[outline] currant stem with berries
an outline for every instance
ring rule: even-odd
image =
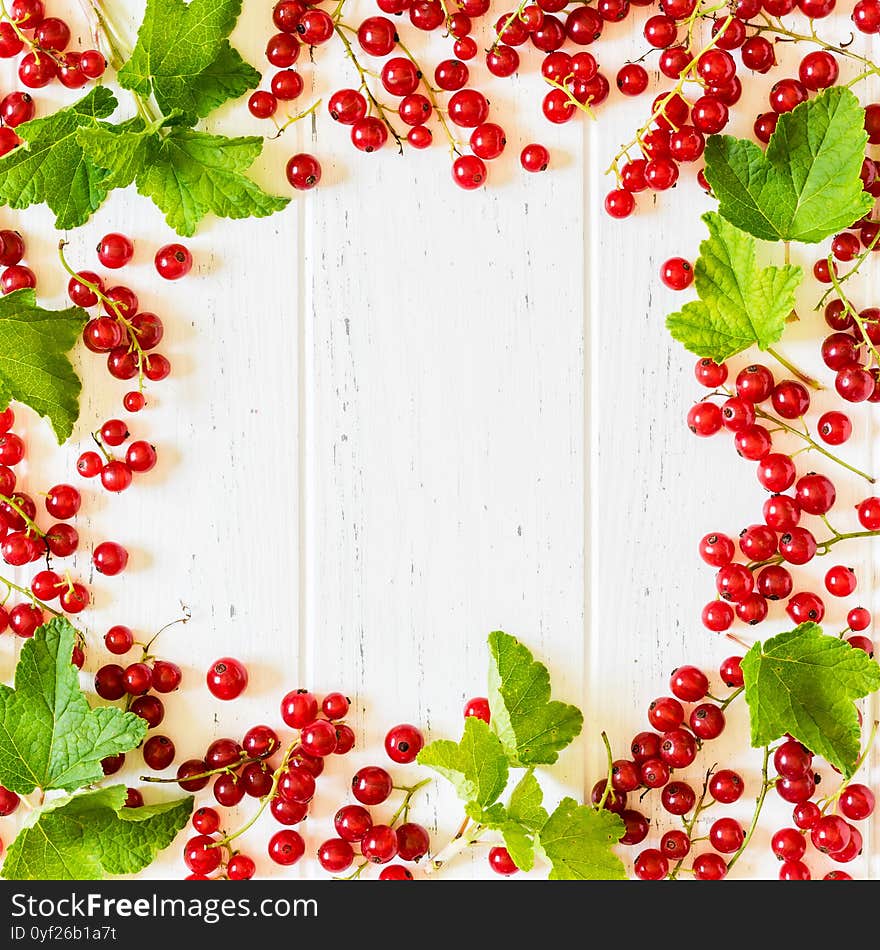
[[[22,519],[26,525],[28,530],[39,537],[45,540],[46,534],[28,514],[18,502],[12,497],[0,493],[0,503],[9,507]]]
[[[670,91],[661,97],[648,120],[635,134],[634,138],[622,147],[614,157],[604,174],[614,174],[620,184],[622,181],[619,165],[624,158],[630,159],[630,150],[643,144],[645,134],[649,131],[655,122],[661,117],[674,129],[678,128],[666,113],[666,107],[675,97],[681,94],[687,82],[694,81],[693,74],[696,70],[700,56],[715,47],[720,37],[735,16],[731,13],[727,17],[718,31],[701,50],[699,54],[693,57],[688,65],[683,68],[677,81]]]
[[[822,800],[821,813],[825,814],[831,807],[836,812],[838,808],[838,802],[864,764],[872,748],[880,726],[880,722],[874,720],[866,744],[859,757],[854,764],[851,775],[841,783],[835,791]]]
[[[803,440],[806,444],[802,451],[815,451],[841,467],[859,476],[871,484],[876,484],[876,478],[852,465],[831,452],[813,438],[805,426],[804,431],[791,425],[781,418],[754,405],[755,416],[770,422],[778,428]],[[734,397],[735,393],[727,387],[721,387],[718,392],[730,398]]]
[[[355,67],[361,80],[359,88],[365,92],[371,104],[396,142],[400,154],[403,154],[403,140],[390,120],[386,109],[377,99],[371,89],[368,80],[368,73],[357,58],[351,43],[345,34],[345,27],[337,21],[334,25],[334,30],[345,48],[345,54]]]
[[[848,313],[858,327],[863,341],[870,352],[875,362],[880,366],[880,355],[871,339],[865,322],[859,313],[854,307],[842,288],[840,279],[836,276],[833,257],[830,252],[828,258],[828,272],[834,291]],[[880,230],[877,235],[880,236]]]
[[[820,310],[832,293],[840,294],[840,287],[857,274],[864,263],[871,255],[880,242],[880,228],[872,239],[857,257],[852,267],[842,276],[837,276],[833,267],[829,268],[829,275],[832,279],[831,285],[825,292],[814,309]]]
[[[817,380],[800,369],[773,347],[767,347],[766,352],[803,383],[813,389],[817,391],[824,389],[824,386]],[[795,320],[797,318],[795,313]]]
[[[139,341],[133,325],[124,315],[118,302],[107,296],[99,285],[83,278],[81,274],[74,271],[67,261],[63,250],[69,243],[65,240],[60,240],[58,246],[58,252],[63,268],[69,275],[91,291],[105,307],[108,311],[112,311],[116,320],[125,328],[129,343],[129,351],[135,352],[137,356],[139,391],[143,390],[144,376],[144,364],[147,355],[143,349]]]
[[[37,598],[30,589],[19,586],[5,577],[0,576],[0,581],[7,589],[6,597],[3,602],[11,595],[12,591],[19,593],[28,598],[32,604],[51,615],[58,617],[62,617],[66,615]]]
[[[395,789],[405,791],[405,797],[397,809],[387,823],[388,827],[395,828],[400,820],[407,821],[413,798],[419,790],[431,783],[432,779],[425,779],[412,786],[395,786]],[[358,879],[371,862],[365,859],[357,865],[350,874],[336,880],[354,880]]]
[[[870,75],[880,73],[880,68],[871,60],[858,54],[851,50],[842,46],[831,44],[822,39],[814,30],[809,34],[799,33],[788,29],[780,19],[773,18],[762,12],[763,24],[746,21],[744,25],[753,29],[758,33],[769,33],[783,38],[782,42],[803,42],[813,44],[827,51],[857,62],[866,67],[866,71],[857,77],[853,82],[857,82]]]
[[[450,129],[446,118],[437,98],[439,90],[430,83],[427,76],[414,56],[404,43],[398,38],[397,45],[406,57],[417,69],[421,77],[421,82],[427,93],[434,112],[437,116],[446,137],[449,143],[451,155],[460,155],[460,146]]]
[[[59,66],[63,65],[64,61],[60,55],[52,50],[48,50],[43,48],[23,31],[9,12],[6,6],[5,0],[0,0],[0,21],[7,22],[10,26],[17,37],[33,54],[37,60],[41,56],[45,56]]]
[[[713,802],[706,802],[711,777],[717,766],[713,765],[705,773],[701,792],[695,803],[690,819],[682,818],[682,823],[686,835],[692,844],[695,840],[692,836],[693,830],[699,817]],[[670,880],[675,880],[682,869],[684,857],[677,860],[675,867],[670,872],[668,876]]]

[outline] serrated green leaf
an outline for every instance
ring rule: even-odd
[[[522,824],[512,820],[507,822],[501,827],[501,831],[505,846],[512,860],[520,870],[528,872],[534,867],[535,859],[535,846],[533,838]]]
[[[667,317],[666,325],[673,337],[694,354],[721,362],[753,345],[763,350],[777,342],[783,334],[785,322],[795,306],[795,292],[802,278],[801,268],[792,265],[759,267],[756,257],[756,240],[713,212],[702,215],[711,236],[700,244],[700,255],[695,264],[694,286],[699,298]]]
[[[70,435],[79,414],[79,399],[81,383],[66,354],[73,348],[88,317],[87,313],[78,306],[55,312],[38,307],[33,289],[22,289],[0,298],[0,407],[4,408],[13,400],[26,404],[40,415],[49,419],[59,443],[63,443]]]
[[[263,141],[260,137],[231,138],[175,128],[162,140],[151,161],[137,176],[137,188],[141,194],[152,199],[165,214],[167,223],[181,235],[191,236],[204,216],[210,213],[227,218],[263,217],[279,211],[288,204],[289,199],[269,195],[244,174],[261,152]]]
[[[106,875],[136,873],[151,863],[159,851],[167,847],[187,822],[192,810],[193,798],[189,797],[137,809],[123,807],[127,793],[125,786],[119,785],[69,797],[44,809],[34,823],[22,829],[9,848],[2,869],[2,877],[12,880],[99,880]]]
[[[260,74],[243,60],[227,39],[241,12],[241,0],[193,0],[189,4],[179,0],[149,0],[131,57],[118,74],[120,85],[144,96],[153,95],[166,116],[176,109],[193,117],[204,117],[228,99],[237,97],[260,82]]]
[[[860,754],[860,732],[855,701],[880,689],[880,666],[864,652],[833,636],[823,634],[821,628],[813,623],[806,623],[763,642],[756,642],[742,660],[745,696],[750,712],[752,746],[761,747],[788,733],[849,777]]]
[[[508,778],[508,762],[499,739],[490,730],[486,723],[475,717],[468,717],[465,722],[462,740],[458,743],[448,740],[436,740],[422,749],[418,756],[419,763],[435,770],[453,784],[460,799],[483,810],[496,801],[505,789]]]
[[[483,825],[494,830],[499,830],[508,819],[506,809],[504,805],[500,803],[496,803],[484,809],[475,802],[471,801],[465,804],[465,812],[468,817],[472,819],[475,823]]]
[[[846,87],[832,87],[780,117],[765,154],[755,143],[726,136],[710,136],[705,149],[705,175],[719,203],[720,214],[742,230],[764,240],[815,243],[847,227],[870,211],[875,200],[864,191],[860,176],[867,136],[864,130],[864,112],[856,96]]]
[[[0,784],[20,794],[28,794],[36,788],[71,791],[103,779],[101,759],[134,749],[146,735],[147,725],[140,717],[108,706],[91,709],[79,685],[78,672],[71,662],[76,632],[65,618],[54,618],[37,630],[33,638],[24,644],[16,668],[14,689],[0,683]]]
[[[548,819],[548,813],[542,806],[543,792],[532,770],[528,770],[512,792],[507,809],[507,814],[510,819],[534,831],[538,830],[544,826]]]
[[[559,754],[581,731],[584,718],[577,707],[550,699],[550,678],[546,667],[535,660],[527,648],[515,638],[499,630],[490,634],[489,699],[492,729],[498,736],[512,764],[524,766],[555,763]]]
[[[564,798],[539,833],[539,843],[552,866],[550,880],[621,880],[626,878],[624,865],[613,849],[624,833],[625,827],[620,817],[604,809],[597,810],[589,806],[580,805],[572,798]]]
[[[46,203],[56,215],[55,227],[62,230],[81,226],[100,206],[108,194],[102,173],[90,163],[81,146],[77,132],[83,128],[96,128],[99,119],[110,117],[118,102],[109,89],[99,85],[75,104],[43,117],[22,124],[15,130],[24,143],[0,159],[0,202],[16,209],[22,209],[38,203]]]
[[[102,123],[94,127],[82,128],[77,132],[80,145],[92,164],[104,174],[102,182],[108,190],[127,187],[133,183],[140,172],[151,162],[160,142],[156,126],[147,127],[138,119],[123,126],[112,126]]]

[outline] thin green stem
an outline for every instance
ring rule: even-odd
[[[142,660],[146,660],[149,656],[150,649],[159,636],[168,629],[178,624],[186,624],[191,618],[191,614],[188,607],[183,606],[183,615],[175,620],[168,623],[159,629],[143,647],[143,655]]]
[[[149,783],[158,784],[177,784],[182,781],[186,782],[215,776],[221,774],[231,774],[236,770],[251,763],[262,761],[259,757],[248,757],[245,753],[241,753],[239,761],[229,765],[215,768],[191,775],[187,775],[182,778],[142,775],[139,780]]]
[[[759,819],[767,793],[774,783],[768,780],[768,765],[770,753],[770,747],[766,746],[763,753],[762,772],[762,784],[760,793],[757,799],[755,808],[749,829],[739,849],[735,852],[727,863],[728,873],[734,866],[748,846],[757,827]]]
[[[734,14],[729,14],[723,22],[718,31],[703,48],[682,71],[676,83],[670,91],[660,99],[647,122],[637,131],[634,138],[620,149],[614,157],[604,174],[613,174],[620,180],[619,162],[625,157],[629,158],[629,150],[641,144],[645,135],[657,119],[662,115],[669,121],[665,114],[666,107],[673,98],[681,93],[686,83],[693,80],[692,76],[701,55],[714,47],[717,43],[719,38],[727,28],[734,18]]]
[[[719,702],[719,705],[722,710],[726,710],[729,705],[741,694],[744,692],[744,687],[741,686],[735,690],[725,699]]]
[[[572,92],[566,85],[548,77],[544,77],[544,81],[549,85],[565,93],[570,104],[586,114],[592,119],[596,118],[595,114],[590,106],[591,98],[584,102],[582,102],[574,96]]]
[[[809,34],[797,33],[786,28],[780,20],[775,20],[762,13],[765,25],[747,21],[745,25],[754,29],[759,33],[770,33],[784,37],[790,41],[811,43],[840,56],[860,63],[866,67],[866,72],[860,78],[880,72],[880,67],[871,60],[854,52],[849,49],[826,42],[813,31]]]
[[[129,349],[134,351],[137,355],[139,383],[139,388],[143,389],[144,371],[144,363],[146,359],[146,354],[139,342],[132,323],[125,317],[118,303],[107,296],[99,285],[85,279],[71,268],[66,259],[64,249],[67,245],[68,241],[60,240],[58,247],[59,256],[63,267],[68,274],[90,290],[105,306],[108,311],[112,312],[119,323],[125,328],[129,341]]]
[[[33,519],[29,517],[20,504],[12,497],[0,493],[0,502],[12,509],[25,523],[30,531],[44,540],[47,534],[41,530]]]
[[[766,351],[791,373],[811,388],[818,391],[824,389],[822,384],[801,370],[786,358],[778,351],[771,347],[767,347]]]
[[[344,32],[342,23],[334,23],[334,30],[344,46],[346,55],[357,71],[361,81],[360,87],[366,94],[377,113],[395,140],[401,155],[403,151],[403,140],[388,117],[387,111],[377,99],[370,88],[367,78],[367,72],[360,63],[355,54],[351,43]]]
[[[7,9],[5,0],[0,0],[0,19],[4,20],[8,23],[19,40],[33,53],[36,60],[41,56],[45,56],[60,66],[65,64],[62,55],[52,50],[48,50],[43,48],[23,31],[16,20],[15,21]]]
[[[16,591],[26,597],[36,606],[50,614],[57,617],[62,617],[64,614],[35,597],[32,591],[28,589],[18,585],[4,577],[0,576],[0,582],[6,586],[7,590],[7,597],[12,591]]]
[[[533,0],[520,0],[519,4],[515,11],[508,16],[500,30],[496,30],[496,38],[487,52],[492,53],[502,41],[502,36],[517,18],[520,17],[525,8]]]
[[[843,276],[839,277],[835,276],[838,286],[842,285],[858,273],[863,263],[880,244],[880,227],[870,243],[860,254],[856,259],[854,264]],[[818,310],[824,306],[826,300],[836,289],[835,283],[832,280],[832,286],[828,288],[819,301],[815,309]]]
[[[228,847],[229,843],[247,832],[260,818],[275,796],[281,776],[287,768],[290,759],[299,740],[299,735],[288,747],[281,763],[273,774],[272,784],[268,793],[260,799],[259,807],[251,819],[233,833],[228,834],[210,847]]]
[[[849,471],[859,476],[873,485],[876,481],[874,477],[839,458],[819,443],[814,440],[810,434],[790,425],[783,420],[755,406],[756,416],[771,422],[778,428],[789,433],[797,436],[806,442],[808,450],[817,452]]]
[[[459,144],[452,133],[437,97],[439,92],[428,80],[420,65],[408,48],[398,38],[397,45],[418,71],[435,113],[443,129],[449,143],[451,154],[460,155]]]
[[[603,809],[612,790],[613,760],[613,753],[606,732],[602,730],[601,737],[605,746],[607,759],[607,778],[605,788],[599,802],[595,807],[599,812]]]
[[[700,796],[698,798],[692,813],[690,819],[682,819],[685,832],[690,839],[697,821],[701,813],[711,806],[712,802],[706,803],[710,779],[717,766],[713,765],[706,771]],[[683,858],[680,858],[668,876],[668,880],[675,880],[682,870]]]
[[[825,798],[824,803],[821,810],[823,814],[833,805],[835,812],[840,798],[846,789],[851,783],[863,765],[873,745],[877,735],[879,723],[875,720],[872,724],[872,727],[865,746],[853,767],[851,775],[844,781],[839,786],[836,791]]]
[[[276,134],[267,137],[273,139],[280,137],[283,132],[291,125],[301,120],[314,113],[321,104],[322,100],[320,98],[306,110],[294,116],[288,116],[286,121],[282,124],[277,126]]]
[[[856,310],[842,289],[840,280],[835,273],[833,255],[829,253],[828,258],[828,268],[832,286],[847,312],[859,328],[864,342],[876,363],[880,366],[880,355],[871,340],[866,328],[866,322]]]
[[[393,828],[398,820],[403,816],[405,822],[407,819],[412,799],[419,790],[430,783],[431,779],[425,779],[413,786],[405,787],[406,794],[403,801],[393,815],[388,824]]]

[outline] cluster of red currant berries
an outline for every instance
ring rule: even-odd
[[[63,18],[46,16],[43,0],[12,0],[9,9],[9,18],[0,20],[0,58],[13,58],[23,53],[18,64],[18,78],[27,89],[43,88],[56,79],[67,88],[78,89],[102,76],[106,68],[104,56],[98,50],[67,51],[72,36],[70,28]],[[35,103],[29,92],[13,91],[0,100],[0,155],[5,155],[20,143],[14,129],[35,116]]]
[[[90,596],[87,587],[80,582],[71,580],[68,574],[62,575],[52,568],[54,558],[62,560],[71,556],[79,546],[79,534],[69,522],[78,513],[81,503],[80,493],[72,486],[63,483],[52,487],[45,496],[44,506],[53,523],[44,529],[37,522],[37,503],[31,495],[17,488],[18,477],[15,470],[25,457],[25,441],[13,430],[14,412],[8,407],[0,416],[0,555],[6,564],[18,568],[45,560],[46,567],[38,571],[31,579],[29,589],[21,588],[6,579],[1,580],[10,595],[14,590],[25,596],[27,600],[10,607],[0,605],[0,634],[8,628],[19,637],[29,638],[47,618],[47,614],[59,612],[48,605],[58,599],[61,610],[68,614],[77,614],[89,604]],[[79,648],[75,651],[74,662],[81,667],[83,654]]]
[[[103,312],[88,321],[83,330],[83,341],[90,351],[107,355],[108,372],[116,379],[130,380],[136,377],[157,381],[165,379],[171,373],[171,362],[163,355],[154,351],[164,336],[164,323],[154,312],[140,311],[138,297],[129,287],[122,285],[107,287],[99,275],[90,271],[80,271],[70,277],[67,294],[74,304],[87,309],[101,305]],[[115,270],[123,267],[130,262],[134,254],[134,243],[125,235],[115,232],[104,235],[97,247],[98,258],[103,266]],[[182,245],[172,244],[160,248],[155,257],[157,271],[168,279],[177,279],[188,273],[192,265],[191,253]],[[126,394],[122,403],[129,412],[141,411],[146,402],[139,389]]]
[[[659,880],[670,874],[670,861],[681,862],[690,854],[695,820],[704,806],[706,793],[716,802],[730,804],[742,795],[744,784],[740,775],[730,770],[718,770],[709,777],[703,797],[687,782],[673,778],[674,771],[688,769],[695,761],[702,744],[721,735],[726,725],[724,703],[708,701],[709,681],[705,673],[695,666],[685,665],[674,670],[669,683],[673,695],[657,698],[649,705],[647,717],[652,730],[634,735],[630,746],[632,758],[613,761],[611,769],[611,790],[606,792],[608,779],[595,783],[590,800],[620,815],[627,827],[621,843],[631,846],[639,844],[649,835],[650,822],[643,812],[627,807],[629,795],[641,789],[646,792],[659,789],[662,808],[668,814],[682,817],[684,830],[673,829],[664,833],[658,848],[648,848],[638,854],[634,863],[634,873],[638,879]],[[692,870],[696,879],[721,879],[727,875],[727,863],[720,855],[735,853],[745,841],[745,832],[733,818],[721,817],[709,828],[708,839],[714,850],[702,852],[693,859]],[[731,656],[721,664],[720,677],[728,687],[739,688],[743,682],[739,656]],[[695,704],[688,709],[682,703]]]
[[[36,287],[36,275],[31,268],[21,263],[26,253],[26,247],[22,235],[17,231],[6,229],[0,231],[0,265],[3,269],[0,273],[0,290],[5,295],[24,289],[32,289]]]
[[[755,73],[767,74],[776,64],[775,48],[768,35],[784,42],[793,37],[780,20],[778,27],[764,17],[778,18],[798,13],[812,22],[828,16],[834,9],[836,0],[735,0],[727,10],[715,13],[710,43],[698,53],[691,52],[692,29],[688,28],[697,7],[697,0],[663,0],[660,13],[649,17],[644,26],[644,38],[652,50],[659,50],[658,71],[676,84],[653,99],[650,122],[637,134],[635,144],[641,152],[641,157],[631,158],[626,147],[619,156],[627,161],[617,169],[618,187],[607,195],[605,206],[610,216],[623,219],[635,211],[635,195],[643,191],[662,192],[676,185],[682,166],[697,162],[704,152],[706,136],[719,133],[729,124],[730,108],[739,101],[743,89],[733,52],[737,50],[742,67]],[[829,49],[822,48],[806,53],[798,64],[798,76],[782,78],[773,84],[768,97],[769,110],[759,114],[754,122],[754,134],[759,141],[767,144],[781,114],[791,111],[814,93],[836,84],[840,70],[838,61]],[[624,95],[637,96],[649,90],[649,73],[641,61],[624,65],[617,74],[617,87]],[[686,82],[699,87],[697,92],[685,96],[682,90]],[[865,17],[854,11],[853,18],[860,29],[867,22]],[[701,168],[696,176],[703,189],[710,190]],[[628,7],[626,0],[605,0],[614,7]],[[866,0],[873,7],[880,7],[875,0]]]
[[[131,485],[134,474],[146,473],[155,467],[157,460],[157,453],[155,447],[145,440],[137,440],[130,442],[126,450],[124,461],[115,458],[107,451],[107,447],[117,447],[123,445],[130,437],[129,426],[123,421],[116,418],[105,421],[94,437],[103,455],[91,450],[81,453],[77,461],[77,470],[82,477],[89,478],[100,477],[101,484],[106,490],[116,493],[123,491]],[[114,571],[109,563],[106,570],[96,562],[96,566],[104,573],[118,573],[125,565]]]
[[[456,154],[452,168],[453,181],[468,190],[480,187],[487,178],[486,162],[500,157],[507,144],[504,128],[489,120],[490,102],[477,88],[467,88],[472,74],[467,62],[478,54],[478,44],[472,35],[476,21],[489,12],[490,0],[462,0],[448,17],[440,0],[378,0],[382,15],[367,16],[356,28],[320,9],[301,0],[280,0],[273,9],[273,23],[278,32],[267,41],[266,57],[279,70],[270,81],[271,91],[259,90],[250,97],[249,109],[258,118],[274,118],[280,101],[296,99],[303,91],[302,77],[292,68],[299,58],[301,46],[316,47],[338,37],[361,80],[358,88],[337,88],[329,99],[328,110],[334,121],[349,128],[353,147],[367,153],[379,151],[391,138],[401,149],[404,142],[416,149],[429,148],[435,136],[428,123],[436,118]],[[556,0],[546,0],[541,4],[524,5],[497,18],[493,42],[485,57],[490,73],[506,77],[517,70],[520,58],[515,48],[530,40],[533,46],[546,53],[559,49],[568,38],[575,43],[587,42],[582,10],[568,15],[565,24],[550,12],[564,9]],[[392,16],[406,14],[415,28],[428,32],[443,29],[453,40],[453,57],[438,62],[431,80],[402,43]],[[322,172],[316,157],[303,153],[291,157],[286,168],[289,183],[301,191],[317,186]],[[579,59],[575,93],[596,102],[607,95],[608,83],[592,61],[592,73]],[[546,169],[550,155],[543,145],[529,143],[520,153],[522,168],[533,173]],[[461,154],[449,124],[469,135],[470,154]],[[368,56],[385,60],[378,71],[364,67],[358,59],[355,46]],[[554,94],[544,112],[553,121],[561,121]],[[382,104],[376,96],[387,94],[397,100],[393,108]],[[382,92],[371,90],[368,76],[377,75]],[[567,105],[563,110],[569,118],[575,106]],[[439,95],[450,95],[441,107]]]
[[[825,319],[832,332],[823,341],[821,349],[823,363],[835,373],[835,389],[842,399],[848,402],[880,402],[880,365],[876,348],[880,338],[880,309],[873,307],[865,308],[855,314],[841,298],[829,302],[825,308]],[[832,251],[837,260],[852,260],[860,250],[859,240],[852,232],[844,232],[833,238]],[[824,259],[817,262],[813,272],[820,281],[830,281],[828,261]],[[870,235],[861,237],[872,247],[880,231],[880,225],[864,226],[863,231],[870,230]]]
[[[780,829],[772,836],[771,847],[774,854],[782,863],[778,874],[781,880],[810,880],[813,874],[804,859],[810,846],[837,864],[849,863],[862,853],[862,835],[852,822],[864,821],[873,814],[875,801],[872,791],[862,783],[847,783],[821,805],[812,800],[820,777],[814,770],[812,753],[790,736],[774,750],[773,761],[777,774],[774,784],[777,792],[784,801],[794,805],[792,816],[793,826]],[[833,869],[824,875],[825,880],[849,880],[852,876],[840,869]]]
[[[794,623],[821,622],[826,612],[823,598],[812,590],[795,591],[791,567],[809,563],[816,555],[827,554],[833,544],[844,538],[836,533],[822,543],[800,520],[806,515],[826,520],[837,499],[836,487],[828,476],[811,471],[798,477],[795,462],[790,454],[773,451],[771,428],[784,430],[815,442],[788,424],[802,418],[811,405],[807,387],[792,379],[777,382],[768,367],[754,363],[737,373],[734,392],[719,404],[708,398],[694,405],[688,413],[688,425],[696,435],[708,436],[725,429],[732,434],[736,451],[743,458],[757,463],[756,474],[759,484],[771,494],[763,504],[761,522],[745,526],[736,542],[723,532],[712,532],[701,539],[698,550],[703,561],[716,569],[717,598],[703,607],[703,625],[715,632],[727,631],[736,617],[744,623],[757,624],[768,615],[770,602],[785,600],[787,614]],[[852,431],[850,418],[838,410],[824,413],[818,421],[818,437],[828,445],[845,443]],[[826,573],[824,582],[827,593],[838,598],[853,595],[858,582],[852,568],[835,564]],[[861,633],[870,625],[870,613],[858,605],[846,615],[851,644],[873,655],[873,643]],[[716,392],[727,382],[728,367],[703,358],[695,366],[697,381]],[[870,496],[857,506],[858,522],[867,533],[880,529],[880,500]],[[760,408],[769,401],[773,412]],[[738,546],[742,561],[736,560]]]
[[[234,807],[247,795],[261,800],[281,827],[268,841],[268,857],[281,866],[292,866],[306,853],[306,842],[296,827],[306,819],[317,790],[317,781],[331,756],[348,754],[355,745],[354,731],[344,721],[351,703],[342,693],[333,692],[320,699],[307,689],[288,692],[282,700],[280,712],[285,725],[297,732],[297,737],[284,752],[277,732],[265,724],[250,728],[240,742],[225,737],[211,742],[202,758],[186,760],[178,767],[175,780],[184,790],[199,792],[213,780],[212,792],[217,806]],[[317,859],[322,868],[336,875],[347,871],[360,855],[359,874],[368,863],[385,864],[379,878],[385,880],[413,879],[405,865],[390,861],[416,862],[427,853],[431,840],[423,826],[407,821],[408,802],[415,788],[407,789],[407,798],[388,823],[375,822],[368,808],[383,804],[397,787],[388,771],[380,766],[367,766],[358,770],[350,783],[356,803],[341,807],[333,818],[336,835],[317,846]],[[231,880],[250,879],[257,869],[254,860],[236,848],[237,833],[221,833],[221,818],[215,806],[198,807],[191,822],[197,834],[186,842],[183,857],[190,874],[188,879],[203,880],[218,874]],[[389,730],[384,743],[389,759],[398,764],[412,763],[425,742],[419,728],[402,723]],[[146,765],[160,772],[172,764],[175,746],[168,737],[154,736],[143,746]],[[228,688],[218,691],[214,678],[219,668],[241,667],[238,662],[226,657],[214,664],[208,675],[209,688],[222,699],[233,698]]]
[[[631,758],[614,761],[611,772],[612,789],[607,795],[605,779],[593,787],[592,801],[621,815],[627,829],[621,843],[632,846],[641,844],[649,835],[650,821],[641,811],[627,808],[627,795],[640,790],[661,789],[662,812],[681,819],[682,827],[664,831],[657,846],[641,850],[634,859],[634,875],[641,880],[657,880],[678,876],[687,858],[691,875],[698,880],[721,880],[748,842],[748,829],[729,815],[717,818],[705,829],[696,825],[714,804],[734,804],[744,793],[746,784],[741,774],[729,769],[708,769],[701,793],[690,783],[673,778],[673,770],[688,768],[695,760],[703,742],[719,737],[725,727],[725,706],[739,695],[743,682],[740,656],[731,656],[722,663],[719,672],[723,684],[736,690],[725,703],[709,702],[709,678],[697,666],[678,667],[669,679],[672,696],[659,697],[650,704],[647,717],[653,731],[641,732],[632,739]],[[814,772],[813,755],[794,739],[788,737],[775,748],[772,759],[777,774],[766,781],[786,803],[794,804],[793,827],[781,829],[771,839],[772,852],[783,862],[778,876],[782,880],[809,880],[812,874],[803,860],[809,844],[838,863],[851,862],[862,852],[862,834],[849,822],[867,819],[874,810],[874,796],[864,784],[844,782],[836,792],[820,802],[814,801],[821,776]],[[698,836],[712,847],[690,859],[693,845]],[[830,870],[825,879],[850,879],[843,870]]]

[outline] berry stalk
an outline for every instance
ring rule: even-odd
[[[354,65],[359,75],[361,82],[360,87],[366,94],[374,108],[396,142],[400,153],[403,154],[403,140],[388,117],[387,110],[376,98],[369,85],[367,78],[367,72],[356,57],[352,45],[345,34],[343,24],[339,22],[334,22],[334,29],[344,46],[346,55]]]
[[[676,83],[668,93],[662,97],[648,120],[636,133],[634,138],[620,149],[614,157],[604,174],[614,174],[618,182],[622,184],[619,167],[620,161],[625,158],[629,160],[629,150],[642,144],[643,138],[657,119],[663,116],[664,120],[675,130],[675,125],[666,114],[666,107],[676,96],[681,94],[686,83],[693,80],[692,75],[695,71],[700,56],[715,46],[720,37],[735,17],[732,13],[727,16],[719,30],[682,71]]]
[[[768,780],[768,767],[770,752],[770,747],[766,746],[763,751],[762,774],[762,786],[758,797],[750,826],[741,845],[727,863],[728,874],[747,848],[757,827],[760,816],[767,793],[774,784],[773,780]]]
[[[682,817],[682,822],[686,836],[693,842],[692,832],[700,815],[714,803],[713,801],[706,803],[710,779],[715,769],[714,765],[706,771],[700,795],[696,802],[689,820]],[[681,857],[668,876],[668,880],[676,880],[682,868],[685,857]]]
[[[59,256],[63,267],[69,275],[91,291],[108,310],[112,311],[117,321],[125,328],[129,341],[129,349],[137,353],[139,389],[143,389],[144,372],[143,365],[146,358],[146,354],[139,342],[132,323],[124,316],[118,303],[107,296],[97,284],[84,279],[72,269],[68,263],[64,254],[64,249],[68,243],[64,240],[60,240],[58,247]]]

